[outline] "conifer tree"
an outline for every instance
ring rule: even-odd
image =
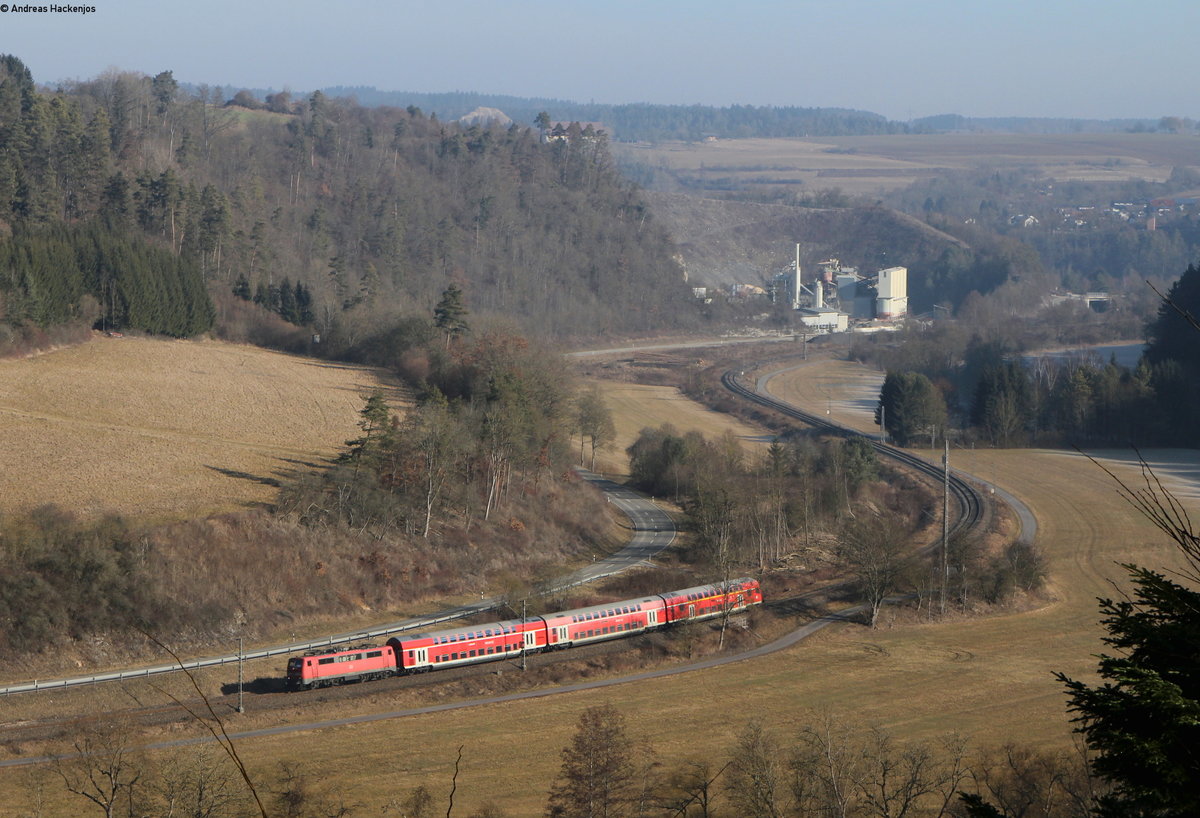
[[[448,347],[452,337],[456,337],[466,333],[469,327],[466,319],[468,312],[465,306],[462,290],[456,285],[452,284],[442,294],[441,298],[434,311],[435,326],[444,332]]]

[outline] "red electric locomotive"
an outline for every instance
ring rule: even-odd
[[[302,690],[381,678],[397,674],[397,663],[395,653],[390,646],[362,646],[329,653],[310,653],[289,659],[287,667],[287,688],[293,690]]]

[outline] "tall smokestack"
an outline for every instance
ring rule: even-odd
[[[801,285],[800,248],[800,244],[796,242],[795,273],[793,283],[793,288],[792,309],[799,309],[800,305]]]
[[[824,309],[823,290],[823,277],[819,272],[814,282],[814,294],[813,305],[814,309]],[[797,268],[799,272],[799,245],[797,245]]]

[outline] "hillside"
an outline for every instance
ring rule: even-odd
[[[684,268],[692,284],[714,286],[741,283],[761,283],[794,259],[796,242],[801,243],[801,264],[815,270],[814,263],[832,257],[839,258],[844,264],[862,267],[865,273],[890,264],[917,266],[937,258],[948,246],[967,247],[963,242],[904,214],[883,208],[804,208],[703,198],[685,194],[647,193],[652,208],[677,243]]]
[[[215,294],[236,293],[321,334],[327,354],[353,345],[362,334],[403,314],[428,314],[451,283],[463,290],[471,313],[513,319],[538,336],[625,333],[692,324],[697,313],[665,236],[649,218],[640,194],[616,172],[603,137],[576,127],[550,141],[529,127],[446,123],[415,108],[367,108],[317,92],[300,101],[283,92],[262,103],[240,95],[230,102],[204,88],[187,95],[167,70],[153,77],[114,71],[50,91],[39,87],[19,58],[0,59],[0,264],[0,343],[20,328],[76,322],[189,336],[211,324],[211,305],[200,303],[179,321],[163,321],[200,281]],[[156,257],[177,259],[187,286],[157,281],[143,272]]]
[[[273,502],[280,477],[331,457],[354,432],[365,394],[382,385],[377,371],[345,365],[331,365],[242,345],[97,336],[92,342],[24,359],[0,361],[0,445],[8,465],[0,475],[0,513],[11,514],[52,503],[86,518],[109,512],[153,518],[185,518]],[[393,404],[400,400],[400,392],[392,391]]]

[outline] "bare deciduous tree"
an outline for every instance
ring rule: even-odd
[[[587,708],[582,714],[571,742],[562,752],[563,761],[559,777],[550,794],[546,814],[555,818],[619,818],[630,814],[635,788],[635,771],[630,760],[630,742],[625,733],[624,719],[613,705]]]
[[[869,607],[869,623],[873,629],[876,625],[880,610],[885,599],[899,588],[908,566],[907,539],[902,532],[882,519],[868,518],[846,525],[844,536],[837,550],[838,557],[844,568],[854,576]]]
[[[709,761],[692,759],[683,762],[682,766],[671,770],[663,780],[657,801],[664,815],[685,817],[709,818],[713,815],[713,805],[717,795],[716,782],[733,762],[729,762],[714,772]]]
[[[752,721],[740,733],[735,753],[728,770],[728,788],[732,797],[739,806],[739,814],[753,818],[780,818],[787,813],[786,799],[787,792],[783,754],[776,738],[769,733],[760,721]]]
[[[92,802],[108,818],[112,818],[121,803],[132,813],[136,789],[143,776],[144,761],[136,751],[128,725],[119,721],[110,721],[85,726],[72,743],[74,754],[55,758],[54,770],[62,779],[67,790]]]
[[[226,755],[211,745],[203,745],[197,748],[180,753],[163,764],[153,789],[158,793],[160,814],[166,818],[181,816],[188,818],[215,818],[243,813],[248,800],[240,782],[240,776]]]
[[[850,814],[859,759],[851,742],[852,728],[829,712],[819,714],[814,722],[803,726],[799,732],[790,765],[792,793],[800,814],[816,814],[844,817]]]

